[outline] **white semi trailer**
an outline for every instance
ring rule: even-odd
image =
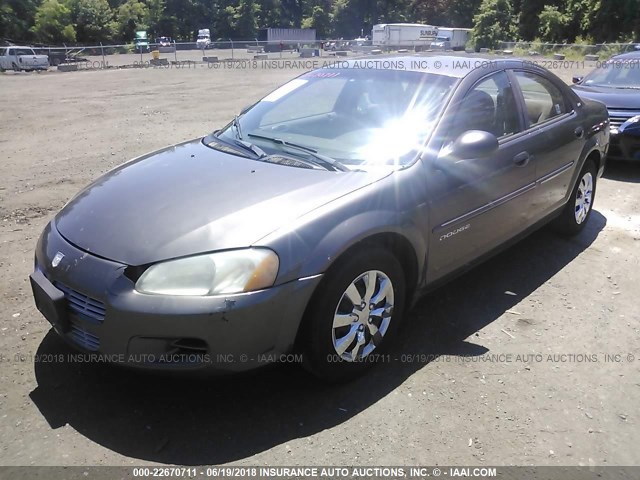
[[[436,39],[431,44],[431,49],[436,50],[464,50],[470,36],[471,30],[472,29],[462,28],[438,27]]]
[[[378,24],[373,26],[372,33],[372,45],[385,50],[402,49],[409,49],[422,50],[428,48],[437,35],[437,27],[423,24],[396,23],[394,24]]]
[[[299,48],[304,45],[312,45],[316,43],[316,30],[303,28],[264,28],[259,31],[258,39],[264,47],[265,52]]]

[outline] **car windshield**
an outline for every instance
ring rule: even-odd
[[[441,75],[395,70],[345,68],[316,70],[303,75],[287,83],[268,95],[217,134],[227,140],[240,138],[257,144],[268,153],[286,153],[295,155],[296,151],[287,149],[285,143],[302,146],[347,165],[369,166],[378,165],[405,165],[413,161],[431,132],[439,114],[457,79]]]
[[[632,58],[630,59],[613,59],[605,63],[585,77],[583,84],[589,86],[599,86],[615,88],[629,88],[640,89],[640,58]]]

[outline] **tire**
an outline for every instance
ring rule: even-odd
[[[305,368],[318,377],[329,382],[347,381],[361,374],[378,360],[380,354],[385,352],[398,328],[403,314],[406,293],[404,272],[396,257],[381,247],[373,246],[361,250],[328,271],[308,307],[303,324],[303,348]],[[372,277],[376,279],[367,288],[368,282]],[[366,305],[370,298],[378,302]]]
[[[582,169],[568,201],[559,217],[555,220],[553,225],[556,231],[561,234],[567,236],[572,236],[581,232],[590,218],[596,193],[597,168],[593,160],[588,159]]]
[[[20,72],[21,70],[18,66],[17,64],[12,62],[12,69],[16,72]]]

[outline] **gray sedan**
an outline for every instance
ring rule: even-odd
[[[312,373],[329,380],[350,379],[381,358],[389,346],[406,310],[416,297],[550,221],[562,234],[578,234],[589,219],[609,140],[607,109],[598,102],[582,100],[552,73],[527,62],[441,56],[393,58],[364,67],[354,62],[309,72],[285,84],[236,116],[226,127],[207,136],[137,158],[104,175],[73,198],[46,227],[36,247],[35,271],[30,277],[36,304],[61,337],[82,351],[96,353],[106,360],[143,368],[237,372],[288,359],[299,359]]]

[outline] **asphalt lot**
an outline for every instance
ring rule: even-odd
[[[249,376],[223,379],[172,378],[134,373],[107,366],[36,360],[70,353],[34,307],[27,278],[32,268],[34,244],[47,221],[81,188],[103,172],[145,152],[205,134],[225,124],[239,110],[304,70],[287,68],[212,69],[199,64],[193,68],[131,69],[66,73],[0,74],[0,272],[0,465],[135,465],[144,463],[278,465],[640,465],[638,406],[640,402],[640,310],[637,299],[640,261],[640,165],[611,164],[599,184],[591,222],[579,237],[567,241],[544,229],[420,301],[410,313],[391,360],[355,382],[337,386],[322,385],[295,366],[283,366]],[[566,81],[581,70],[559,66],[555,70]]]

